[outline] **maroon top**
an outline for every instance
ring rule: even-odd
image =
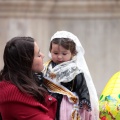
[[[9,82],[5,81],[1,81],[3,82],[0,82],[0,112],[2,115],[2,120],[53,120],[55,119],[56,111],[57,102],[56,99],[48,95],[45,99],[45,104],[42,104],[35,99],[31,96],[22,92],[14,85]]]

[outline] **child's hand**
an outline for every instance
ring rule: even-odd
[[[88,105],[84,104],[83,105],[83,109],[88,110]]]

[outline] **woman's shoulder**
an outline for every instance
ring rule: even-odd
[[[3,109],[9,108],[6,113],[6,116],[9,115],[11,116],[12,115],[22,118],[21,117],[19,113],[24,113],[22,114],[26,116],[27,117],[31,118],[33,114],[34,115],[36,116],[38,114],[40,118],[42,118],[42,114],[47,119],[49,118],[46,116],[50,116],[54,118],[54,114],[57,106],[57,102],[56,99],[50,96],[49,95],[45,97],[45,104],[43,104],[36,100],[33,96],[29,95],[26,93],[21,92],[16,86],[6,81],[2,81],[1,83],[0,81],[0,110],[5,110]],[[49,119],[51,120],[50,117]],[[12,108],[12,112],[11,110]],[[25,110],[25,114],[24,112]]]
[[[2,102],[12,101],[16,101],[21,99],[21,97],[25,96],[24,93],[21,92],[15,85],[8,81],[4,80],[1,82],[0,83],[0,99],[1,97],[3,101]]]
[[[4,94],[4,93],[8,94],[6,93],[11,93],[13,90],[13,93],[16,88],[17,90],[17,87],[10,82],[5,80],[4,80],[0,82],[0,93]]]
[[[33,96],[26,93],[21,92],[15,85],[11,83],[6,81],[2,81],[1,83],[0,81],[0,96],[1,100],[0,98],[0,103],[5,103],[16,102],[20,104],[23,104],[31,106],[38,107],[45,110],[46,112],[47,110],[47,108],[42,104],[36,100]],[[57,102],[56,101],[53,97],[51,100],[51,96],[46,96],[45,101],[48,101],[45,103],[49,104],[47,103],[52,104],[53,102]]]
[[[9,81],[4,80],[0,82],[0,96],[2,94],[4,96],[8,96],[9,94],[9,98],[11,96],[17,95],[18,93],[18,95],[22,93],[18,88],[18,87],[14,85],[14,84]]]

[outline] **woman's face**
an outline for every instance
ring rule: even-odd
[[[41,53],[39,48],[36,42],[34,42],[34,57],[32,66],[32,70],[35,72],[41,72],[43,70],[44,66],[43,65],[43,61],[44,55]]]

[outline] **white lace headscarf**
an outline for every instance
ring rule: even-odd
[[[74,41],[76,45],[76,49],[77,53],[76,57],[77,57],[76,63],[79,69],[83,71],[85,78],[89,91],[90,95],[90,99],[93,113],[93,115],[94,117],[95,115],[94,120],[98,120],[99,118],[99,107],[97,93],[92,80],[90,73],[87,66],[86,62],[84,58],[84,53],[85,53],[84,49],[81,44],[78,38],[73,34],[67,31],[58,31],[51,37],[51,41],[55,38],[68,38]],[[49,56],[51,59],[51,55],[49,52]]]

